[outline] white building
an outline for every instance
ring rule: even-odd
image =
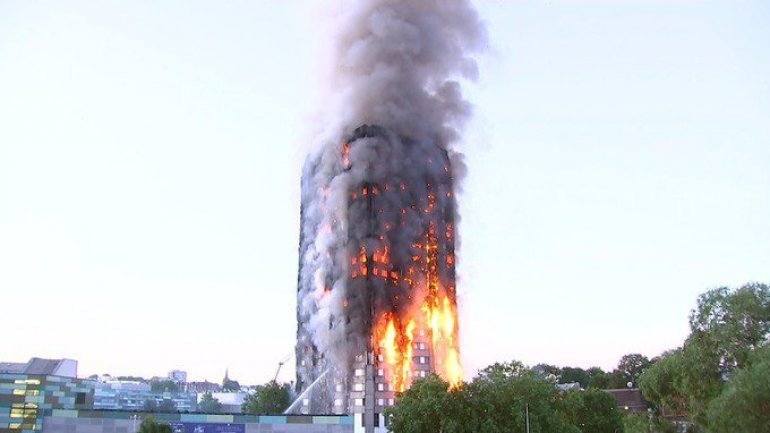
[[[179,370],[172,370],[168,372],[168,379],[175,381],[173,382],[182,383],[186,383],[187,381],[187,374],[185,371]]]

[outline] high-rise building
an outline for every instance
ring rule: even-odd
[[[298,305],[297,382],[302,394],[296,410],[305,413],[355,413],[369,432],[385,428],[385,421],[381,414],[386,406],[393,404],[397,392],[405,390],[416,379],[435,371],[451,384],[456,384],[461,376],[457,339],[455,284],[455,205],[451,161],[446,150],[433,141],[420,142],[397,135],[382,127],[365,125],[356,129],[350,137],[309,157],[303,170]]]

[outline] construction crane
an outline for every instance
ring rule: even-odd
[[[277,378],[283,365],[293,356],[293,353],[290,353],[284,357],[281,361],[279,361],[277,369],[275,374],[274,381],[277,381]]]

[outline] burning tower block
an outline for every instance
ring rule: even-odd
[[[461,380],[455,289],[455,204],[451,163],[447,151],[436,142],[419,142],[377,126],[365,125],[356,129],[349,137],[310,156],[303,170],[299,276],[298,280],[297,387],[302,396],[296,411],[303,413],[362,413],[368,432],[373,427],[385,428],[380,415],[387,405],[392,405],[397,393],[406,390],[414,380],[435,372],[454,386]]]

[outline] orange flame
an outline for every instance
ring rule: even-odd
[[[457,315],[457,308],[454,298],[454,286],[444,287],[439,277],[440,267],[454,265],[456,258],[452,247],[454,227],[451,222],[442,223],[440,219],[430,219],[425,235],[413,242],[410,260],[405,269],[394,268],[384,233],[379,236],[382,245],[371,252],[361,248],[357,255],[350,259],[354,272],[353,279],[358,275],[365,278],[369,270],[373,276],[389,280],[392,284],[405,285],[413,290],[402,302],[397,295],[393,300],[409,307],[409,312],[385,312],[377,318],[371,342],[379,345],[377,351],[384,374],[393,391],[403,392],[410,386],[417,370],[425,370],[414,363],[415,333],[420,330],[419,345],[425,343],[429,346],[431,369],[449,383],[451,389],[458,387],[462,380],[462,371],[459,354]],[[408,207],[416,212],[437,213],[436,194],[431,184],[427,184],[427,201],[418,205],[412,204]],[[373,184],[357,188],[354,194],[369,195],[384,194],[392,189],[385,183],[383,191]],[[407,212],[405,208],[401,208],[401,225]],[[384,222],[385,231],[392,228],[391,222]],[[397,185],[403,191],[407,186],[403,181]],[[417,346],[421,351],[427,347]]]

